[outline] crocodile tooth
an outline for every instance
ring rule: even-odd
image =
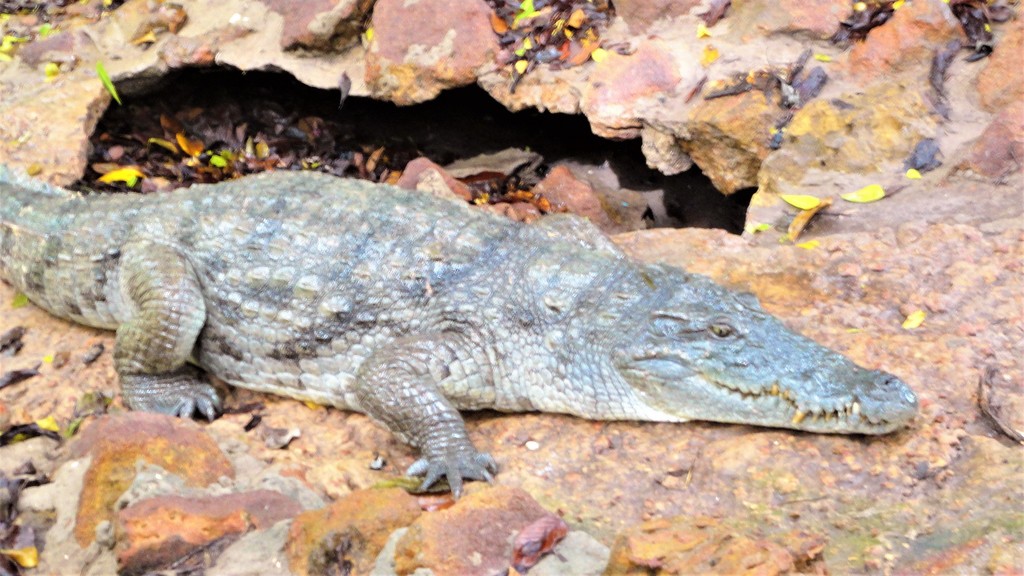
[[[774,383],[769,393],[775,396],[779,395],[780,391],[778,383]]]
[[[851,413],[855,415],[859,415],[861,411],[861,407],[860,403],[855,401],[852,405],[851,412]]]
[[[807,413],[804,411],[797,411],[795,415],[793,416],[792,421],[793,424],[800,424],[805,418]]]

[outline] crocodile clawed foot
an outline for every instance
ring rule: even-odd
[[[419,491],[426,491],[439,480],[443,477],[447,478],[448,483],[455,498],[460,498],[462,491],[463,480],[484,480],[488,482],[493,482],[493,474],[497,473],[498,467],[496,461],[487,453],[478,453],[474,451],[470,452],[464,451],[449,453],[431,458],[425,457],[418,460],[407,469],[407,475],[414,476],[425,476]]]
[[[170,415],[183,418],[190,418],[196,415],[202,416],[209,421],[213,421],[221,411],[221,401],[214,387],[200,378],[198,370],[188,367],[173,373],[164,375],[133,375],[121,377],[125,403],[133,410],[152,412]]]

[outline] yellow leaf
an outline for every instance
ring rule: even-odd
[[[43,357],[43,362],[48,363],[53,363],[54,359],[54,354],[50,354]]]
[[[718,49],[711,45],[705,45],[705,46],[702,52],[701,61],[702,66],[706,67],[717,60],[720,56]]]
[[[892,5],[892,9],[894,10],[898,10],[905,4],[905,0],[896,0]]]
[[[12,62],[13,60],[10,56],[2,52],[0,52],[0,62]]]
[[[522,47],[523,49],[528,50],[532,49],[533,45],[530,37],[528,36],[527,36],[523,38]]]
[[[605,49],[601,48],[597,48],[591,53],[591,57],[594,61],[599,63],[603,61],[608,57],[608,53]]]
[[[815,60],[822,62],[830,62],[832,61],[832,57],[828,55],[824,54],[816,53],[814,56]]]
[[[516,72],[521,75],[524,74],[528,66],[528,60],[522,59],[516,62],[514,66]]]
[[[867,4],[862,1],[858,1],[860,2],[856,2],[853,6],[854,11],[858,12],[862,12],[866,10],[867,8]]]
[[[884,189],[879,184],[871,184],[853,192],[841,195],[841,198],[847,201],[857,203],[866,203],[873,202],[885,197]]]
[[[921,179],[922,177],[921,173],[916,169],[911,168],[907,170],[906,174],[906,178],[911,179]]]
[[[905,320],[902,324],[902,328],[908,330],[915,329],[922,325],[926,317],[926,313],[921,310],[916,310],[907,316]]]
[[[711,37],[711,33],[705,24],[701,22],[702,23],[698,23],[696,35],[697,39],[707,38]]]
[[[177,154],[179,151],[175,144],[167,140],[161,138],[157,138],[149,138],[147,142],[149,144],[155,145],[165,149],[173,154]]]
[[[129,166],[110,171],[102,175],[98,180],[104,183],[123,182],[130,187],[133,187],[139,178],[144,178],[145,176],[139,169],[133,166]]]
[[[782,200],[795,207],[802,210],[810,210],[818,206],[822,202],[819,198],[809,195],[803,195],[783,194],[779,196]]]
[[[14,297],[11,303],[11,308],[14,309],[20,308],[26,306],[29,302],[29,298],[23,293],[18,292]]]
[[[568,20],[567,24],[574,28],[580,28],[586,18],[585,14],[582,8],[578,8],[571,14]]]
[[[265,159],[270,155],[269,146],[265,141],[260,140],[256,142],[255,149],[257,159]]]
[[[204,148],[204,143],[198,139],[189,137],[183,132],[178,132],[176,135],[176,140],[182,151],[191,156],[196,157],[200,155]]]
[[[764,223],[748,224],[744,229],[748,234],[753,234],[766,231],[771,229],[771,225]]]
[[[0,549],[0,554],[8,557],[21,567],[26,568],[35,568],[38,564],[38,550],[33,546],[17,549]]]
[[[60,69],[58,64],[54,62],[48,62],[44,67],[44,72],[47,78],[52,78],[56,77],[59,73]]]
[[[59,432],[60,429],[54,417],[52,415],[45,418],[35,421],[35,423],[39,428],[50,431],[55,432]]]
[[[815,239],[816,240],[812,240],[798,244],[797,246],[804,249],[811,250],[816,248],[820,245],[820,241]]]
[[[305,401],[303,402],[309,409],[314,410],[318,410],[322,408],[322,406],[314,402],[310,401]]]
[[[374,32],[374,27],[369,27],[371,28],[367,28],[363,35],[365,39],[368,43],[373,41],[375,33]]]

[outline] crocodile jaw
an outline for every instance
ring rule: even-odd
[[[862,391],[830,398],[820,395],[814,396],[798,391],[807,389],[807,382],[780,380],[769,385],[741,387],[694,371],[682,363],[667,358],[646,358],[636,360],[620,372],[644,404],[653,410],[669,415],[678,420],[699,420],[793,429],[818,433],[862,434],[877,435],[895,431],[910,422],[918,411],[918,398],[904,383],[890,374],[858,368],[841,381],[820,388]]]

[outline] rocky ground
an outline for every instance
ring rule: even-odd
[[[753,292],[787,325],[865,365],[896,373],[920,394],[922,414],[909,429],[881,438],[832,437],[716,424],[597,423],[555,415],[469,415],[470,436],[502,464],[496,486],[474,485],[457,505],[444,495],[409,497],[394,481],[416,455],[362,416],[240,391],[226,391],[227,414],[210,425],[120,411],[109,335],[54,320],[0,284],[0,332],[25,327],[18,353],[0,352],[0,375],[38,366],[39,375],[0,388],[0,431],[49,418],[63,431],[102,393],[114,399],[107,416],[86,418],[70,441],[41,437],[0,447],[0,490],[0,503],[18,488],[15,549],[39,548],[40,566],[25,573],[139,573],[160,569],[228,574],[414,572],[495,574],[532,566],[531,550],[550,551],[530,574],[663,573],[1019,573],[1024,571],[1024,451],[1005,431],[1023,430],[1024,232],[1021,161],[1024,156],[1023,19],[992,23],[994,52],[988,58],[966,63],[970,50],[955,53],[946,71],[934,69],[951,40],[968,40],[949,6],[939,0],[908,0],[864,40],[845,47],[828,41],[854,9],[847,1],[781,2],[733,1],[722,19],[709,25],[700,15],[714,6],[623,0],[600,35],[610,48],[604,59],[558,69],[534,64],[510,93],[514,67],[495,63],[503,54],[488,3],[467,1],[455,16],[449,3],[378,1],[369,17],[369,2],[271,2],[183,2],[188,21],[173,32],[158,27],[152,42],[129,43],[156,9],[145,1],[130,1],[111,13],[69,15],[63,32],[25,42],[0,69],[0,160],[63,185],[78,179],[87,163],[90,135],[110,101],[92,66],[100,58],[126,95],[153,86],[170,70],[191,65],[285,70],[312,86],[336,88],[344,72],[352,93],[408,104],[434,97],[441,89],[475,82],[509,108],[536,107],[587,116],[595,132],[607,137],[641,137],[648,162],[669,173],[697,164],[725,194],[757,186],[743,237],[712,230],[650,230],[618,234],[614,240],[639,260],[671,263]],[[814,54],[802,75],[819,66],[830,78],[821,92],[791,108],[780,105],[781,82],[720,98],[704,97],[735,77],[795,62],[807,48]],[[797,211],[779,193],[833,199],[795,243],[784,239]],[[838,195],[879,183],[889,194],[873,204],[847,203]],[[457,187],[441,178],[412,177],[409,187]],[[12,514],[0,505],[0,526],[7,530]],[[919,311],[925,320],[915,329],[903,325]],[[941,153],[917,150],[930,139]],[[924,176],[907,179],[908,163]]]

